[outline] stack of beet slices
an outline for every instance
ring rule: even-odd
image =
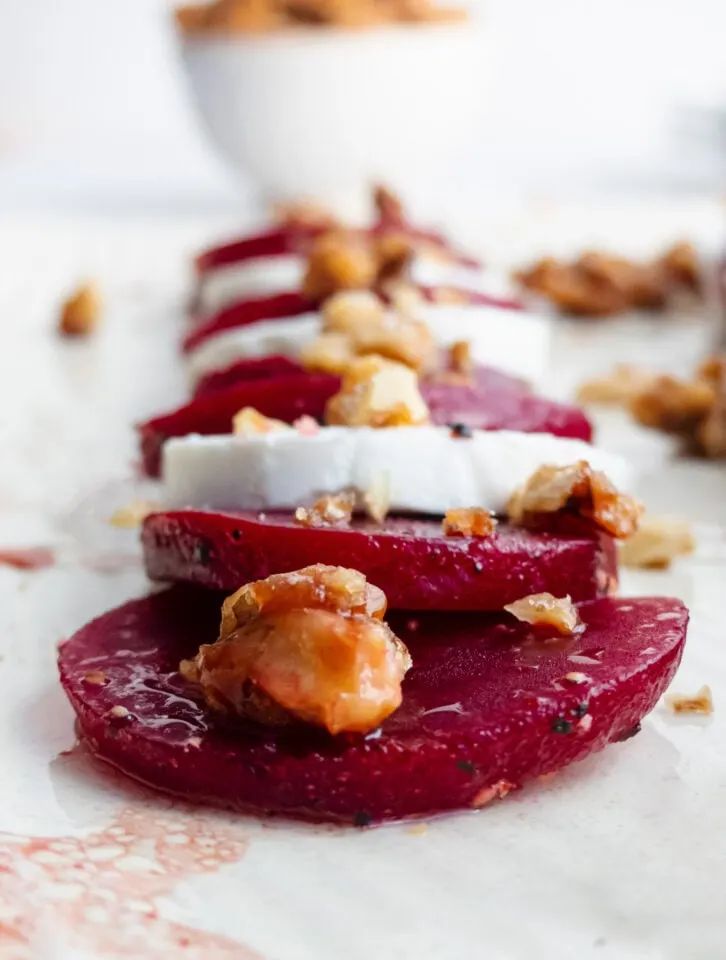
[[[138,780],[185,799],[244,811],[359,824],[479,807],[636,731],[672,678],[682,655],[689,615],[681,602],[665,598],[617,599],[617,559],[612,539],[580,518],[558,515],[531,530],[502,521],[489,536],[444,536],[440,518],[391,516],[380,522],[359,518],[337,526],[305,526],[286,511],[184,509],[157,512],[145,519],[142,536],[147,573],[171,586],[109,612],[85,626],[60,648],[60,678],[77,715],[81,733],[95,754]],[[278,728],[213,712],[179,670],[179,662],[217,639],[222,599],[245,583],[317,563],[354,568],[387,594],[389,625],[409,649],[414,664],[403,681],[401,706],[369,734],[337,734],[300,722]],[[157,476],[164,442],[174,436],[229,433],[233,416],[244,406],[289,423],[304,414],[321,420],[326,403],[340,386],[338,377],[308,372],[290,356],[264,356],[241,359],[202,378],[187,405],[144,423],[139,429],[145,470]],[[490,368],[477,368],[468,383],[425,381],[420,385],[433,421],[458,431],[507,429],[591,440],[591,425],[579,410],[535,396],[517,379]],[[304,249],[317,228],[299,227],[271,231],[209,251],[197,261],[200,276],[245,260],[293,255]],[[235,304],[196,325],[186,342],[200,343],[212,331],[305,313],[312,305],[295,291]],[[502,611],[505,605],[540,592],[573,599],[585,628],[556,639]],[[373,230],[403,224],[389,208]],[[414,231],[429,243],[446,244],[438,235]]]

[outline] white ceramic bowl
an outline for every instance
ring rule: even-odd
[[[350,198],[373,180],[381,180],[415,194],[417,183],[431,191],[439,175],[455,176],[455,166],[476,130],[477,104],[481,102],[481,63],[483,58],[476,25],[466,23],[406,25],[351,31],[339,29],[292,30],[272,35],[237,37],[184,37],[183,57],[199,111],[214,141],[241,173],[251,176],[269,200],[309,197],[332,202]]]

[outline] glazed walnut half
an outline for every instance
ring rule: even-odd
[[[180,671],[185,678],[199,685],[208,704],[214,710],[234,714],[269,725],[286,724],[296,719],[326,728],[330,733],[351,732],[363,733],[374,729],[401,704],[401,681],[412,663],[407,649],[382,620],[387,602],[382,590],[367,583],[364,575],[352,569],[317,564],[287,574],[279,574],[246,585],[224,601],[219,639],[213,644],[203,645],[193,660],[181,662]]]

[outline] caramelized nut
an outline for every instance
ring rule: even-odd
[[[529,479],[510,499],[507,510],[512,522],[527,525],[541,515],[563,511],[575,513],[591,521],[597,527],[617,538],[630,537],[636,530],[643,511],[641,505],[631,496],[620,493],[610,482],[604,473],[592,470],[586,460],[567,466],[543,465]]]
[[[248,406],[241,409],[232,419],[232,431],[235,435],[249,438],[275,432],[290,430],[290,425],[282,421],[266,417],[254,408]]]
[[[519,620],[536,626],[551,627],[564,636],[580,633],[584,630],[584,626],[570,597],[558,598],[547,592],[524,597],[510,604],[504,606],[504,610],[510,613]]]
[[[387,427],[425,424],[429,419],[429,412],[419,390],[416,374],[408,367],[375,355],[370,355],[353,361],[344,375],[340,392],[329,400],[326,407],[326,422],[335,425]]]
[[[92,332],[100,319],[102,305],[100,294],[96,285],[91,283],[87,283],[82,285],[63,303],[59,323],[59,332],[66,336],[86,336]]]
[[[337,494],[327,494],[316,500],[310,508],[298,507],[295,512],[295,519],[297,523],[309,527],[341,527],[350,525],[356,501],[355,493],[347,490]]]
[[[385,604],[383,592],[367,584],[364,576],[355,570],[318,565],[288,574],[281,574],[247,585],[225,601],[219,641],[201,647],[194,661],[184,661],[179,669],[187,679],[198,684],[212,709],[233,713],[269,724],[285,723],[294,718],[326,728],[330,732],[366,732],[374,728],[401,704],[401,682],[411,663],[407,649],[382,620]]]
[[[666,569],[676,557],[693,553],[695,543],[690,526],[687,522],[670,518],[646,517],[642,519],[638,530],[620,545],[619,555],[622,565],[633,568]]]
[[[491,536],[497,525],[496,517],[489,511],[482,508],[473,507],[471,508],[455,508],[446,511],[442,524],[444,535],[449,536],[480,537]]]
[[[670,693],[666,695],[665,700],[668,707],[675,713],[692,713],[708,715],[712,714],[714,708],[711,690],[708,685],[704,685],[693,695],[686,695],[675,693]]]

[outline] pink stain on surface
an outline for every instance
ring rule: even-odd
[[[248,843],[237,825],[185,809],[148,810],[142,807],[127,807],[105,828],[83,837],[68,836],[43,838],[0,833],[0,960],[33,960],[63,946],[70,957],[77,948],[107,960],[119,958],[138,960],[164,960],[173,955],[191,960],[260,960],[257,954],[231,938],[198,930],[160,915],[160,900],[171,895],[177,883],[192,876],[210,874],[241,859]]]
[[[46,547],[29,547],[27,548],[0,548],[0,565],[6,565],[22,570],[34,570],[44,568],[54,564],[55,558],[53,551]]]

